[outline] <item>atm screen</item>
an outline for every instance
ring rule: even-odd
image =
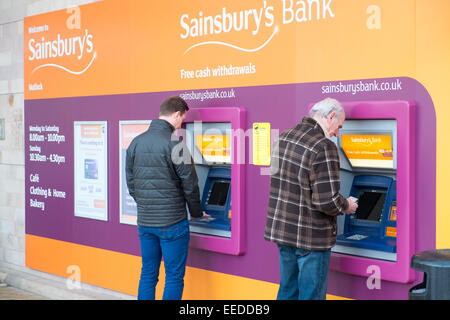
[[[355,131],[350,134],[346,134],[342,133],[340,139],[341,147],[343,150],[352,167],[364,168],[364,167],[394,169],[394,151],[392,143],[392,134],[362,134],[359,132]]]
[[[378,192],[362,192],[359,197],[358,203],[358,207],[356,211],[356,219],[368,220],[373,221],[379,221],[381,217],[386,195],[386,193]]]
[[[212,187],[210,195],[208,201],[208,205],[211,205],[224,206],[226,203],[229,187],[230,182],[215,182]]]

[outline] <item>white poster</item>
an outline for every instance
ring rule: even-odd
[[[148,129],[151,122],[150,120],[139,120],[135,121],[119,121],[119,146],[120,144],[119,153],[119,166],[120,174],[119,172],[120,186],[120,223],[133,225],[137,225],[137,208],[136,203],[129,193],[126,181],[126,174],[125,170],[126,162],[126,151],[131,142],[134,138]]]
[[[98,122],[88,121],[86,122],[74,122],[74,197],[75,201],[74,206],[74,212],[75,216],[107,221],[108,217],[107,178],[107,121]]]

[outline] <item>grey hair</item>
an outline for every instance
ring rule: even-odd
[[[339,117],[344,111],[344,110],[342,106],[338,100],[331,98],[326,98],[316,103],[310,110],[310,116],[313,117],[318,114],[322,117],[327,117],[330,113],[334,111]]]

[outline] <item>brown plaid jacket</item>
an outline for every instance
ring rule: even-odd
[[[331,140],[327,139],[321,126],[312,118],[304,117],[300,124],[282,133],[274,145],[271,158],[271,180],[267,219],[264,238],[269,241],[275,242],[280,244],[315,251],[327,250],[335,245],[337,230],[336,216],[344,213],[348,206],[346,199],[339,193],[340,187],[340,167],[338,151],[336,146]]]

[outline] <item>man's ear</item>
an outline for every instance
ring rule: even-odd
[[[328,115],[328,119],[331,120],[335,119],[336,115],[336,113],[337,112],[333,111]]]

